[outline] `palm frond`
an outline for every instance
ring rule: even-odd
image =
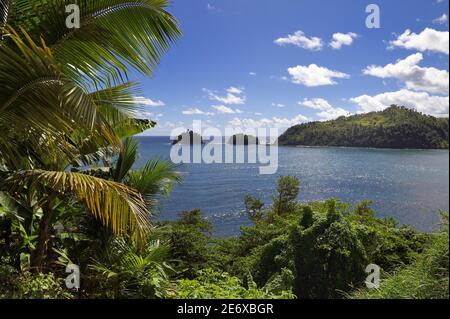
[[[9,14],[10,14],[11,0],[2,0],[2,2],[0,2],[0,40],[4,39],[3,38],[3,27],[5,27],[6,26]]]
[[[181,178],[177,170],[177,166],[170,162],[158,159],[151,160],[143,167],[129,174],[129,185],[139,191],[149,203],[154,203],[158,197],[168,195],[171,191],[175,183],[181,182]]]
[[[90,95],[92,99],[98,107],[101,114],[111,123],[116,123],[131,118],[136,118],[138,114],[144,110],[142,106],[138,105],[135,100],[135,97],[139,90],[136,82],[128,82],[122,84],[93,92]]]
[[[142,273],[153,268],[161,270],[161,273],[172,269],[165,265],[168,260],[170,248],[167,246],[162,244],[158,241],[148,241],[145,245],[144,249],[135,244],[126,242],[126,241],[120,238],[113,238],[103,253],[103,257],[101,260],[97,260],[89,267],[93,270],[108,278],[120,276],[137,277]]]
[[[143,119],[127,119],[114,125],[114,130],[118,136],[123,138],[133,136],[144,132],[156,126],[157,123],[151,120]]]
[[[14,173],[4,181],[3,187],[10,193],[16,192],[22,188],[40,185],[62,194],[72,194],[79,200],[84,203],[91,213],[114,232],[119,235],[124,235],[136,232],[138,235],[143,235],[148,232],[150,225],[149,221],[150,215],[143,198],[139,192],[125,185],[110,181],[79,173],[59,172],[34,170]]]
[[[17,0],[13,2],[14,11],[9,23],[15,26],[24,27],[38,37],[43,37],[54,49],[58,61],[65,63],[65,73],[80,84],[88,82],[96,89],[123,82],[127,80],[127,71],[129,66],[148,75],[152,74],[159,62],[160,56],[168,50],[169,46],[179,38],[181,34],[178,23],[174,17],[164,9],[169,5],[169,0],[81,0],[77,1],[81,11],[81,29],[69,29],[65,26],[66,14],[64,9],[66,4],[72,4],[73,0]]]
[[[123,138],[135,135],[154,127],[156,123],[150,120],[139,119],[141,115],[145,110],[145,108],[136,102],[135,97],[139,90],[137,84],[133,82],[128,82],[115,86],[94,92],[90,94],[98,110],[105,119],[113,128],[118,137]]]
[[[66,78],[59,65],[54,58],[50,49],[44,42],[38,43],[34,42],[26,31],[22,30],[20,34],[13,29],[8,28],[10,45],[0,47],[0,132],[6,132],[0,136],[0,153],[5,161],[12,159],[9,164],[13,167],[21,167],[15,165],[14,154],[23,154],[22,159],[28,155],[14,149],[16,139],[22,139],[23,148],[28,152],[34,152],[35,162],[45,162],[50,158],[41,153],[39,147],[47,147],[46,151],[56,156],[60,148],[66,156],[77,154],[77,146],[88,137],[91,142],[95,141],[102,145],[110,145],[119,146],[120,142],[112,127],[99,111],[92,96],[86,93],[74,83]]]
[[[114,169],[113,175],[113,179],[117,182],[122,182],[131,169],[135,162],[137,158],[138,153],[138,149],[139,143],[134,139],[130,138],[126,138],[123,144],[122,143],[122,148],[119,154],[116,165]]]

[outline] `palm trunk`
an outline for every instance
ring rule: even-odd
[[[49,199],[43,212],[43,215],[39,225],[39,229],[37,241],[36,249],[32,252],[30,260],[31,268],[33,272],[38,273],[43,272],[45,266],[45,262],[47,250],[47,246],[49,238],[49,231],[52,218],[54,213],[51,207],[52,204],[50,199]]]

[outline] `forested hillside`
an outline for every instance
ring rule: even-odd
[[[438,118],[426,115],[404,107],[393,106],[383,111],[338,118],[335,120],[323,122],[315,122],[294,126],[287,130],[279,139],[279,145],[329,146],[396,148],[444,149],[449,148],[449,118]]]

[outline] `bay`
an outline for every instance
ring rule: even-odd
[[[301,181],[299,200],[304,202],[334,198],[350,203],[355,203],[364,199],[371,199],[378,217],[393,217],[401,224],[409,225],[421,231],[432,231],[439,228],[440,222],[439,210],[449,210],[449,150],[402,150],[351,148],[315,148],[279,147],[279,169],[276,175],[259,175],[259,164],[182,164],[179,168],[183,178],[183,183],[175,187],[170,197],[162,201],[158,217],[162,220],[176,219],[179,212],[199,208],[202,212],[215,226],[215,236],[231,236],[239,233],[240,226],[251,224],[244,211],[244,195],[249,194],[259,197],[269,206],[276,189],[276,180],[281,175],[296,175]],[[140,144],[140,154],[137,165],[143,165],[147,160],[157,157],[169,160],[171,145],[168,137],[138,137]]]

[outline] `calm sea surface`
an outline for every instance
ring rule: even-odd
[[[277,178],[281,175],[295,175],[301,180],[301,191],[299,197],[300,201],[324,200],[330,198],[336,198],[352,204],[363,199],[370,199],[379,217],[394,217],[400,224],[407,224],[423,231],[430,231],[439,227],[440,220],[438,210],[449,210],[449,150],[391,150],[344,148],[307,148],[279,147],[279,168],[276,175],[259,175],[259,164],[184,164],[180,166],[184,183],[176,187],[170,198],[164,200],[159,215],[159,219],[175,219],[180,211],[200,208],[205,216],[215,224],[215,234],[219,236],[228,236],[238,234],[240,225],[251,225],[245,214],[243,200],[246,193],[260,197],[268,205],[275,190]],[[137,164],[141,165],[151,158],[158,157],[168,159],[171,147],[168,137],[140,137],[140,157]]]

